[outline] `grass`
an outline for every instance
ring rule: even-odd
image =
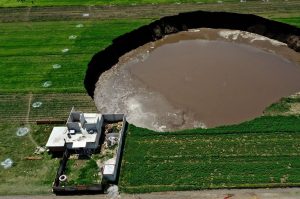
[[[9,157],[15,162],[11,169],[0,169],[0,195],[37,194],[49,194],[58,166],[59,159],[53,159],[47,154],[38,156],[42,160],[26,160],[26,157],[34,156],[35,142],[40,146],[44,146],[53,126],[49,125],[35,125],[34,121],[38,119],[44,119],[65,120],[71,107],[75,106],[79,110],[90,112],[96,111],[94,104],[86,94],[82,84],[88,62],[95,53],[108,46],[114,38],[140,26],[149,23],[153,19],[140,19],[135,19],[51,21],[0,23],[0,38],[0,130],[3,137],[0,141],[0,162]],[[129,192],[139,192],[165,190],[177,190],[239,186],[266,186],[296,184],[299,174],[296,168],[299,167],[299,136],[294,129],[298,129],[299,120],[297,116],[266,116],[243,124],[207,130],[192,130],[162,134],[130,126],[120,183],[122,190]],[[35,0],[33,6],[90,5],[102,5],[115,4],[122,5],[158,3],[195,2],[184,0],[160,0],[122,1],[118,0],[106,1],[87,1],[69,0],[59,1]],[[279,3],[264,12],[257,8],[256,14],[265,16],[300,27],[300,21],[299,14],[276,10],[287,9]],[[223,7],[218,4],[212,5],[208,10],[220,10],[250,13],[255,11],[251,6],[242,10],[240,3],[234,5],[228,4]],[[32,6],[31,1],[20,2],[16,1],[0,0],[0,7]],[[16,129],[24,124],[28,125],[31,130],[31,134],[24,137],[16,137]],[[44,104],[38,109],[31,108],[28,115],[28,105],[36,101],[40,101]],[[86,170],[79,169],[77,175],[81,175],[83,179],[89,179],[90,173]],[[286,111],[286,107],[278,107],[271,107],[271,112]],[[52,81],[52,86],[44,89],[41,85],[46,81]],[[52,64],[61,64],[61,69],[53,69]],[[78,35],[75,40],[68,40],[69,35]],[[66,47],[71,50],[64,54],[60,51]],[[76,24],[84,24],[83,28],[76,28]],[[210,0],[202,2],[216,2]],[[234,2],[231,0],[223,2]],[[282,16],[287,18],[278,18]]]
[[[0,86],[1,84],[0,93],[31,92],[38,93],[57,92],[55,93],[74,92],[84,92],[83,81],[87,65],[95,53],[108,46],[114,38],[142,25],[150,21],[145,19],[133,20],[121,20],[97,21],[73,21],[18,23],[2,23],[0,33]],[[52,86],[45,88],[41,85],[46,81],[52,81]],[[59,69],[52,69],[52,64],[59,64],[63,67]],[[73,40],[67,39],[71,35],[78,35],[77,39]],[[84,24],[83,28],[76,28],[76,24]],[[69,52],[65,53],[60,51],[68,47]]]
[[[31,6],[53,6],[74,5],[99,5],[103,6],[114,5],[138,5],[153,4],[153,3],[157,4],[161,4],[190,3],[195,3],[199,2],[206,3],[216,3],[216,1],[214,0],[206,0],[202,1],[194,0],[109,0],[111,1],[103,0],[89,0],[82,2],[84,1],[76,0],[65,0],[61,1],[57,0],[49,1],[51,0],[36,0],[30,1],[32,0],[16,1],[4,0],[0,0],[0,6],[3,7],[10,7]],[[223,2],[231,2],[234,0],[226,0]]]
[[[34,123],[38,120],[66,120],[73,105],[77,110],[80,110],[86,112],[93,112],[97,111],[95,105],[93,101],[87,94],[83,93],[48,93],[46,94],[0,94],[0,123],[12,122],[21,123],[25,124],[27,122]],[[35,102],[42,102],[41,107],[37,108],[33,108],[32,105]],[[29,115],[28,112],[28,108],[30,108]]]
[[[212,188],[265,187],[274,187],[300,185],[299,179],[300,175],[299,169],[300,165],[300,144],[300,117],[294,116],[265,116],[252,121],[233,126],[221,127],[213,129],[197,129],[171,133],[160,133],[140,128],[130,125],[125,147],[126,148],[122,165],[120,181],[120,186],[122,191],[131,193],[160,191],[183,190],[188,190]]]
[[[24,158],[32,156],[36,146],[34,142],[41,146],[45,145],[53,126],[39,126],[32,124],[38,119],[66,120],[72,106],[87,112],[95,112],[96,108],[91,98],[84,93],[83,80],[88,62],[94,54],[111,43],[112,39],[150,21],[145,19],[133,20],[125,20],[97,21],[75,21],[16,23],[1,23],[0,52],[0,130],[3,137],[0,142],[0,162],[10,157],[14,162],[13,167],[5,170],[0,167],[0,195],[39,194],[49,194],[58,166],[58,160],[44,154],[41,160],[28,160]],[[31,135],[20,138],[15,134],[18,127],[25,124],[31,128]],[[39,108],[32,108],[32,103],[40,100],[44,104]],[[44,81],[52,81],[53,85],[47,89],[41,86]],[[52,64],[62,64],[61,68],[56,70],[52,68]],[[77,40],[68,40],[69,35],[77,35]],[[65,54],[60,52],[65,48],[70,48],[69,52]],[[83,28],[76,28],[76,24],[84,24]],[[89,175],[89,172],[82,171],[82,175]],[[84,180],[90,178],[83,176]]]
[[[293,109],[293,105],[299,105],[300,103],[300,95],[298,94],[299,95],[295,95],[288,97],[283,97],[279,102],[271,104],[269,107],[268,106],[264,112],[264,115],[284,115],[295,114],[293,113],[298,111],[296,110],[295,112]]]
[[[54,92],[58,93],[75,92],[84,92],[83,81],[88,62],[95,53],[109,45],[113,39],[122,34],[149,22],[149,19],[138,19],[136,20],[119,20],[97,21],[72,21],[17,23],[2,23],[0,33],[0,72],[0,93],[26,93],[30,92],[37,93],[47,93]],[[299,25],[293,17],[279,20],[291,22],[292,24]],[[52,86],[45,88],[41,85],[46,81],[52,81]],[[60,64],[63,68],[57,69],[51,68],[53,64]],[[78,35],[77,39],[73,40],[67,39],[71,35]],[[76,28],[75,26],[80,23],[84,24],[84,28]],[[66,54],[60,51],[65,48],[71,49]]]
[[[187,3],[192,4],[205,4],[209,3],[214,4],[218,2],[217,0],[201,0],[203,1],[197,0],[108,0],[88,0],[84,1],[76,0],[61,0],[63,1],[55,0],[22,0],[18,1],[18,0],[13,1],[9,0],[0,0],[0,7],[16,7],[39,6],[79,6],[77,5],[92,6],[96,5],[99,6],[139,6],[151,4],[183,4]],[[236,2],[238,1],[230,0],[223,0],[222,2],[225,3]],[[260,3],[262,2],[258,0],[252,1],[256,3]],[[283,2],[280,0],[274,0],[271,2]],[[250,1],[246,3],[253,3]]]
[[[273,18],[273,20],[279,21],[285,23],[299,27],[300,27],[300,17],[289,17],[285,18]]]
[[[0,179],[2,180],[0,184],[0,195],[41,194],[51,194],[51,185],[55,177],[59,163],[59,159],[52,159],[50,155],[46,154],[42,155],[38,155],[34,154],[36,144],[40,146],[45,146],[52,129],[54,125],[34,125],[35,119],[45,119],[66,120],[72,105],[86,112],[95,112],[96,109],[90,97],[85,94],[75,93],[56,94],[32,94],[32,102],[37,101],[44,102],[40,108],[31,108],[29,112],[29,120],[26,119],[27,115],[29,100],[31,94],[10,94],[0,95],[0,119],[0,130],[2,138],[0,141],[0,163],[7,158],[11,158],[14,162],[13,167],[8,169],[4,169],[0,166]],[[18,128],[25,125],[30,128],[30,134],[23,137],[17,137],[16,132]],[[26,157],[37,157],[41,160],[27,160]]]
[[[66,172],[66,173],[68,177],[68,182],[65,184],[69,186],[72,185],[86,185],[99,184],[100,182],[100,176],[98,176],[99,170],[98,166],[95,160],[91,159],[86,160],[84,159],[79,159],[73,160],[75,159],[69,159],[67,163]]]
[[[36,145],[33,143],[28,134],[23,137],[17,137],[16,132],[19,125],[7,123],[5,124],[0,124],[1,137],[0,144],[0,160],[1,162],[10,157],[13,161],[13,165],[11,168],[7,169],[0,168],[0,177],[1,181],[0,188],[0,195],[8,195],[33,194],[43,194],[51,192],[51,185],[55,176],[59,163],[58,159],[52,159],[50,155],[46,154],[42,155],[35,155],[34,153]],[[51,126],[46,126],[44,125],[40,126],[32,125],[30,127],[32,136],[35,137],[35,141],[40,145],[44,146],[50,133]],[[40,160],[26,160],[26,157],[38,157],[43,158]]]

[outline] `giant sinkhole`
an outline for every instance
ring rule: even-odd
[[[129,122],[137,126],[160,131],[169,131],[190,128],[203,127],[214,127],[222,125],[236,124],[260,116],[266,107],[284,97],[300,91],[300,52],[299,29],[289,25],[265,19],[257,16],[232,13],[199,11],[163,18],[124,35],[114,40],[112,45],[95,55],[89,64],[85,80],[85,85],[89,94],[93,97],[98,110],[103,113],[125,113]]]

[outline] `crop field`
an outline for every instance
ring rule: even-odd
[[[52,129],[53,125],[36,125],[35,120],[66,120],[70,111],[73,106],[79,110],[86,112],[97,112],[92,99],[84,92],[83,80],[88,62],[94,54],[111,43],[112,39],[141,25],[150,21],[146,19],[132,20],[120,20],[98,21],[57,21],[1,23],[0,50],[0,121],[0,132],[5,138],[0,141],[0,162],[10,157],[13,161],[13,167],[9,169],[0,168],[0,178],[3,179],[0,184],[0,195],[31,194],[43,194],[51,192],[51,185],[54,179],[59,163],[59,159],[52,159],[50,155],[44,154],[38,155],[34,153],[37,146],[45,146]],[[16,135],[17,129],[24,126],[30,128],[30,133],[21,138]],[[42,102],[41,106],[36,108],[32,107],[35,102]],[[47,87],[42,87],[46,81],[51,81],[51,85]],[[66,48],[70,49],[65,54],[61,50]],[[68,39],[72,35],[76,35],[76,39]]]
[[[229,0],[217,3],[213,0],[198,1],[176,0],[132,0],[124,1],[118,0],[106,1],[86,0],[88,1],[68,0],[14,1],[0,0],[0,16],[0,130],[2,137],[0,141],[0,163],[7,158],[13,159],[13,166],[7,170],[0,167],[0,195],[37,194],[49,194],[59,161],[46,153],[38,155],[34,153],[37,146],[45,146],[53,125],[36,125],[35,120],[66,120],[72,106],[84,112],[93,112],[97,111],[92,99],[84,92],[83,81],[87,65],[94,54],[109,45],[114,38],[150,22],[160,17],[186,11],[200,10],[227,11],[256,14],[300,27],[300,2],[295,0],[285,1],[275,0],[269,3],[258,1],[250,1],[246,3]],[[266,109],[265,116],[243,124],[206,130],[198,129],[162,134],[131,126],[128,133],[120,184],[123,191],[130,192],[143,192],[165,190],[180,190],[205,188],[273,186],[297,185],[300,174],[296,169],[300,167],[299,156],[299,117],[300,103],[299,99],[284,98],[280,104],[275,104]],[[23,137],[16,136],[17,128],[27,126],[31,131]],[[42,102],[41,106],[36,108],[32,107],[34,102]],[[90,12],[90,17],[86,18],[81,15]]]
[[[90,97],[83,93],[58,93],[54,94],[53,93],[49,94],[12,94],[0,95],[0,113],[1,117],[0,119],[0,123],[12,122],[17,123],[34,123],[38,120],[66,120],[68,116],[70,111],[73,106],[79,110],[87,112],[95,112],[96,110],[94,103]],[[31,106],[36,102],[41,102],[42,106],[35,108]]]
[[[19,92],[43,92],[84,92],[83,81],[87,65],[94,54],[109,45],[114,38],[150,21],[148,20],[113,20],[109,21],[62,21],[58,22],[8,23],[2,23],[0,31],[0,72],[0,93]],[[50,87],[42,87],[46,81],[51,81]],[[68,39],[73,35],[77,37],[74,39]],[[82,23],[83,27],[77,27],[75,26]],[[69,49],[69,52],[61,52],[65,49]],[[56,64],[61,66],[55,69]]]
[[[132,125],[130,126],[126,142],[124,159],[121,171],[120,184],[121,190],[129,193],[180,190],[188,190],[212,188],[250,187],[270,187],[293,186],[300,185],[299,177],[300,157],[299,140],[300,142],[300,117],[290,116],[282,116],[266,117],[266,116],[244,124],[239,125],[206,130],[197,130],[183,131],[179,133],[159,133],[144,129],[138,128]]]
[[[72,5],[100,5],[104,6],[113,5],[122,5],[153,4],[171,4],[192,3],[216,3],[216,1],[214,0],[206,0],[202,1],[196,0],[112,0],[108,1],[100,0],[88,0],[83,2],[79,0],[65,0],[61,1],[57,0],[49,1],[51,0],[32,0],[34,1],[28,0],[13,1],[5,0],[0,0],[0,6],[4,7],[8,7],[29,6],[51,6]],[[234,0],[224,0],[224,2],[231,2]]]
[[[125,153],[123,159],[119,184],[122,191],[130,193],[161,191],[207,189],[208,188],[236,188],[275,187],[300,186],[299,178],[300,156],[299,144],[300,134],[300,109],[293,111],[294,107],[300,105],[300,94],[296,94],[289,97],[282,98],[279,102],[273,104],[266,108],[264,116],[237,125],[225,126],[208,129],[194,129],[175,132],[167,132],[161,133],[139,128],[132,125],[129,126],[125,147]]]
[[[13,123],[1,123],[0,126],[1,137],[0,144],[0,158],[1,162],[7,158],[11,158],[13,162],[13,167],[6,169],[0,168],[0,177],[1,181],[0,186],[0,195],[29,194],[43,194],[51,192],[51,185],[55,176],[59,163],[59,159],[52,159],[50,155],[47,154],[39,155],[34,154],[37,144],[43,146],[44,146],[51,131],[52,126],[47,126],[43,125],[39,126],[31,126],[31,136],[18,137],[16,134],[17,129],[19,126]],[[38,158],[35,160],[29,160],[29,158]],[[31,138],[31,137],[34,137],[34,143]]]

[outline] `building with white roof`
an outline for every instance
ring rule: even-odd
[[[103,122],[103,118],[102,114],[94,113],[84,113],[77,111],[76,112],[73,107],[70,114],[65,127],[54,127],[49,137],[46,147],[51,151],[64,151],[65,148],[73,150],[80,149],[89,149],[93,150],[98,148],[101,135],[101,129]]]

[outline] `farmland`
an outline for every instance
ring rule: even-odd
[[[0,173],[1,182],[0,187],[0,195],[15,194],[30,194],[28,193],[38,194],[49,193],[51,190],[51,184],[55,176],[56,170],[59,164],[58,159],[53,159],[47,154],[37,156],[34,153],[36,145],[30,138],[30,136],[21,137],[17,137],[16,133],[18,125],[10,123],[0,123],[0,129],[2,137],[0,144],[1,153],[0,157],[2,162],[6,158],[11,158],[14,163],[12,168],[4,170],[2,167]],[[35,140],[39,144],[44,145],[51,131],[51,126],[31,126],[31,133]],[[27,160],[26,157],[34,157],[32,156],[43,158],[40,160]]]
[[[194,0],[144,0],[125,0],[127,1],[118,0],[102,1],[104,0],[99,1],[95,0],[88,0],[83,2],[79,0],[65,0],[61,1],[57,0],[52,1],[48,0],[41,0],[37,1],[35,0],[31,1],[27,0],[21,1],[13,1],[1,0],[0,2],[0,6],[8,7],[29,6],[52,6],[73,5],[99,5],[103,6],[116,5],[132,5],[143,4],[141,5],[148,4],[171,4],[192,3],[214,3],[217,1],[213,0],[206,0],[202,1]],[[225,0],[225,2],[231,2],[234,0]]]
[[[36,125],[35,121],[40,119],[65,120],[72,106],[86,112],[96,112],[92,99],[84,92],[83,81],[87,64],[95,53],[108,46],[114,38],[160,17],[186,11],[201,10],[230,11],[255,14],[295,25],[300,26],[299,10],[300,5],[299,1],[274,1],[270,4],[251,2],[243,4],[228,0],[223,3],[193,4],[194,1],[159,0],[129,1],[112,0],[110,4],[118,4],[119,6],[108,6],[107,1],[32,1],[23,2],[0,0],[1,11],[0,16],[0,128],[2,138],[0,142],[0,162],[9,157],[14,161],[13,167],[5,170],[0,167],[0,195],[25,194],[49,194],[59,161],[47,154],[37,155],[33,153],[37,145],[44,147],[53,125]],[[298,185],[299,173],[296,169],[300,164],[297,158],[299,154],[299,117],[293,115],[291,110],[299,101],[284,100],[285,105],[275,105],[267,110],[264,117],[239,125],[206,130],[193,130],[162,134],[131,126],[128,133],[120,184],[123,191],[130,192],[141,192],[165,190],[178,190],[243,186],[267,186]],[[16,130],[22,126],[30,127],[30,133],[23,137],[16,137]],[[42,106],[38,108],[31,107],[33,102],[42,102]],[[82,14],[88,12],[92,14],[89,18],[83,18]],[[49,87],[42,87],[47,81],[52,83]],[[38,157],[30,161],[28,157]],[[266,167],[271,169],[266,174]],[[67,52],[61,51],[68,48]],[[204,2],[216,2],[209,0]],[[70,39],[72,35],[77,37]]]
[[[85,92],[82,83],[85,73],[87,64],[91,58],[93,54],[109,45],[114,38],[150,21],[148,20],[111,20],[109,21],[75,21],[49,22],[21,23],[2,23],[0,33],[1,34],[0,41],[1,45],[0,52],[0,93],[23,92],[32,92],[36,93],[41,92],[60,92]],[[52,81],[52,86],[45,88],[42,84],[47,81]],[[62,67],[57,69],[52,68],[54,64],[58,64]],[[68,39],[72,35],[78,36],[75,39]],[[80,28],[75,26],[82,23],[84,27]],[[62,49],[70,49],[63,54]]]
[[[162,191],[204,189],[209,188],[254,187],[274,187],[300,185],[299,181],[300,153],[299,146],[300,132],[300,117],[288,116],[276,116],[272,117],[263,117],[250,122],[235,126],[204,130],[193,130],[176,133],[157,133],[144,129],[140,129],[132,125],[129,127],[123,164],[120,184],[122,190],[128,193]]]
[[[36,125],[35,120],[66,120],[73,105],[79,110],[87,112],[95,112],[96,108],[92,100],[84,91],[83,83],[86,67],[93,54],[109,45],[113,38],[149,22],[149,19],[129,20],[118,19],[106,21],[57,21],[1,23],[0,52],[0,122],[1,135],[6,137],[0,141],[0,161],[10,158],[14,161],[12,169],[0,170],[0,178],[3,179],[0,185],[0,195],[13,194],[43,194],[51,192],[51,187],[59,161],[46,154],[38,155],[34,153],[37,146],[44,146],[51,131],[53,125]],[[25,126],[30,129],[30,134],[23,137],[17,137],[16,132],[18,128]],[[35,102],[42,102],[41,107],[35,108],[31,105]],[[47,80],[53,83],[48,87],[42,87]],[[70,35],[75,35],[77,39],[69,39]],[[61,51],[66,48],[70,49],[65,54]],[[13,190],[12,184],[19,188]],[[61,67],[54,68],[55,64]],[[83,27],[77,27],[80,23]]]
[[[299,186],[299,172],[300,162],[299,158],[300,152],[299,148],[300,130],[300,118],[299,109],[296,114],[292,107],[300,103],[300,94],[286,97],[266,108],[264,115],[256,119],[239,124],[208,129],[194,129],[175,132],[167,132],[161,133],[139,128],[132,125],[129,126],[128,134],[126,139],[124,159],[122,166],[120,178],[120,184],[121,190],[129,193],[180,190],[189,190],[213,188],[233,188],[276,187]]]

